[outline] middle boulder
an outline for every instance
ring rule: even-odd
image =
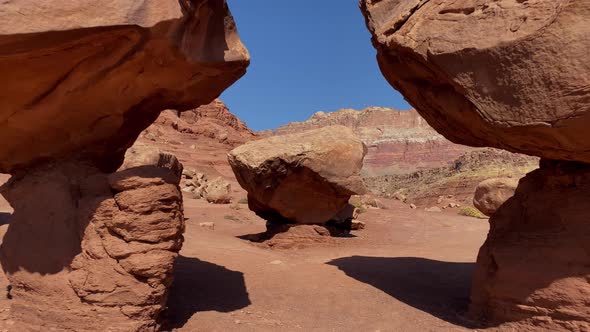
[[[239,183],[248,193],[249,208],[261,217],[272,223],[322,224],[328,221],[348,205],[349,196],[366,192],[360,173],[367,150],[366,146],[349,128],[342,126],[331,126],[295,134],[272,137],[247,143],[231,151],[228,156],[229,162]]]

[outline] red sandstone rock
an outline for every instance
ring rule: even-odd
[[[211,103],[189,111],[181,112],[171,110],[167,110],[161,113],[160,117],[145,131],[144,136],[149,137],[156,137],[168,128],[172,128],[181,133],[190,134],[211,139],[232,146],[236,146],[256,138],[258,135],[248,128],[243,122],[230,112],[226,105],[221,100],[217,99]]]
[[[26,174],[17,175],[1,188],[2,194],[14,208],[13,219],[0,247],[0,262],[12,286],[11,319],[16,322],[12,331],[66,330],[79,331],[157,331],[159,326],[157,318],[165,304],[167,291],[172,279],[173,261],[182,245],[184,226],[181,198],[177,178],[171,170],[154,166],[141,166],[108,176],[89,164],[75,160],[46,164],[28,169]],[[26,243],[27,250],[21,250]]]
[[[491,229],[487,239],[480,251],[471,296],[473,314],[495,321],[507,321],[530,320],[544,330],[558,330],[581,331],[590,329],[590,309],[587,300],[590,295],[588,255],[590,236],[588,229],[588,203],[590,199],[590,167],[585,164],[543,161],[540,169],[532,172],[522,179],[514,196],[506,201],[490,218]]]
[[[389,108],[377,107],[369,107],[362,110],[345,109],[330,113],[318,112],[309,119],[303,122],[292,122],[275,130],[262,132],[263,135],[281,135],[301,132],[333,125],[341,125],[351,128],[360,139],[364,142],[368,149],[363,168],[364,175],[373,176],[385,174],[407,173],[418,170],[444,166],[450,163],[470,148],[450,142],[431,128],[428,124],[415,110],[401,111]]]
[[[365,189],[359,174],[366,151],[364,144],[353,134],[352,130],[342,126],[333,126],[296,134],[272,137],[247,143],[231,151],[228,156],[230,164],[241,186],[248,191],[248,206],[261,217],[276,223],[322,224],[328,221],[346,206],[351,195],[364,193]]]
[[[132,144],[142,130],[152,123],[163,109],[187,110],[210,102],[245,73],[250,57],[239,39],[234,22],[224,0],[160,1],[112,1],[96,6],[94,2],[83,0],[70,1],[60,0],[39,4],[24,0],[16,0],[0,7],[0,82],[4,87],[0,92],[0,171],[9,172],[47,160],[78,154],[94,161],[103,171],[114,171],[120,166],[126,149]]]
[[[361,7],[373,37],[373,43],[378,52],[378,62],[385,77],[435,129],[454,142],[476,146],[491,146],[552,159],[590,162],[590,142],[587,129],[590,124],[590,110],[587,105],[590,94],[590,64],[587,60],[590,45],[589,2],[564,0],[544,1],[484,0],[480,1],[464,0],[453,1],[445,0],[361,0]]]
[[[385,77],[435,129],[454,142],[478,146],[491,146],[566,162],[542,162],[541,169],[528,174],[519,184],[514,197],[507,201],[493,214],[488,239],[480,251],[472,291],[471,311],[491,323],[524,320],[548,330],[590,330],[590,316],[587,300],[589,292],[588,223],[588,164],[576,164],[572,162],[590,163],[590,142],[588,138],[590,85],[590,64],[587,59],[590,42],[590,1],[436,0],[361,0],[361,6],[376,49],[378,62]]]

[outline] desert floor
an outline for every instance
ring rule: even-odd
[[[489,227],[487,221],[459,216],[453,210],[437,213],[413,210],[398,201],[382,200],[388,209],[370,209],[359,218],[367,224],[367,229],[353,232],[355,237],[336,238],[295,249],[274,249],[244,240],[240,236],[262,232],[266,223],[256,216],[243,204],[236,210],[227,205],[215,205],[187,198],[185,202],[186,227],[185,242],[179,260],[166,314],[168,330],[181,331],[453,331],[469,330],[475,326],[463,316],[468,302],[470,280],[479,246],[483,243]],[[0,228],[3,235],[8,225],[10,208],[6,202],[0,201]],[[0,302],[0,326],[7,323],[9,300],[2,298]],[[204,222],[215,222],[214,230],[199,226]],[[2,275],[0,282],[2,289],[8,284]]]

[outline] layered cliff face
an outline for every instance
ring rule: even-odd
[[[210,139],[217,142],[233,147],[254,139],[258,137],[256,133],[249,129],[246,124],[236,117],[221,100],[215,99],[214,101],[206,105],[201,106],[195,109],[182,112],[171,110],[167,110],[161,113],[154,123],[144,131],[142,136],[148,139],[157,140],[168,140],[181,137],[175,133],[189,134],[206,139]],[[172,128],[174,132],[170,131]]]
[[[330,113],[318,112],[306,121],[290,123],[275,130],[262,132],[263,135],[280,135],[300,132],[332,125],[341,125],[351,128],[361,139],[369,149],[363,168],[363,176],[407,173],[422,169],[435,168],[449,164],[470,148],[452,143],[436,132],[415,110],[401,111],[389,108],[379,107],[369,107],[362,110],[344,109]]]
[[[479,253],[471,297],[471,313],[493,324],[516,320],[534,325],[534,330],[590,330],[587,298],[590,293],[588,245],[590,238],[587,209],[579,209],[590,202],[587,192],[590,157],[590,64],[587,60],[590,47],[590,1],[436,0],[362,0],[360,4],[375,47],[380,68],[386,78],[436,130],[455,142],[477,146],[491,146],[541,157],[540,169],[530,173],[519,182],[515,196],[500,207],[490,218],[490,233]]]

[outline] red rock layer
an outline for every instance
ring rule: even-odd
[[[280,135],[301,132],[331,125],[342,125],[351,128],[368,147],[368,153],[365,159],[363,174],[373,176],[385,174],[406,173],[421,169],[440,167],[450,163],[470,148],[452,143],[434,131],[420,116],[415,110],[401,111],[389,108],[377,107],[370,107],[359,111],[351,109],[345,109],[331,113],[318,112],[306,121],[290,123],[275,130],[261,133],[267,135]]]

